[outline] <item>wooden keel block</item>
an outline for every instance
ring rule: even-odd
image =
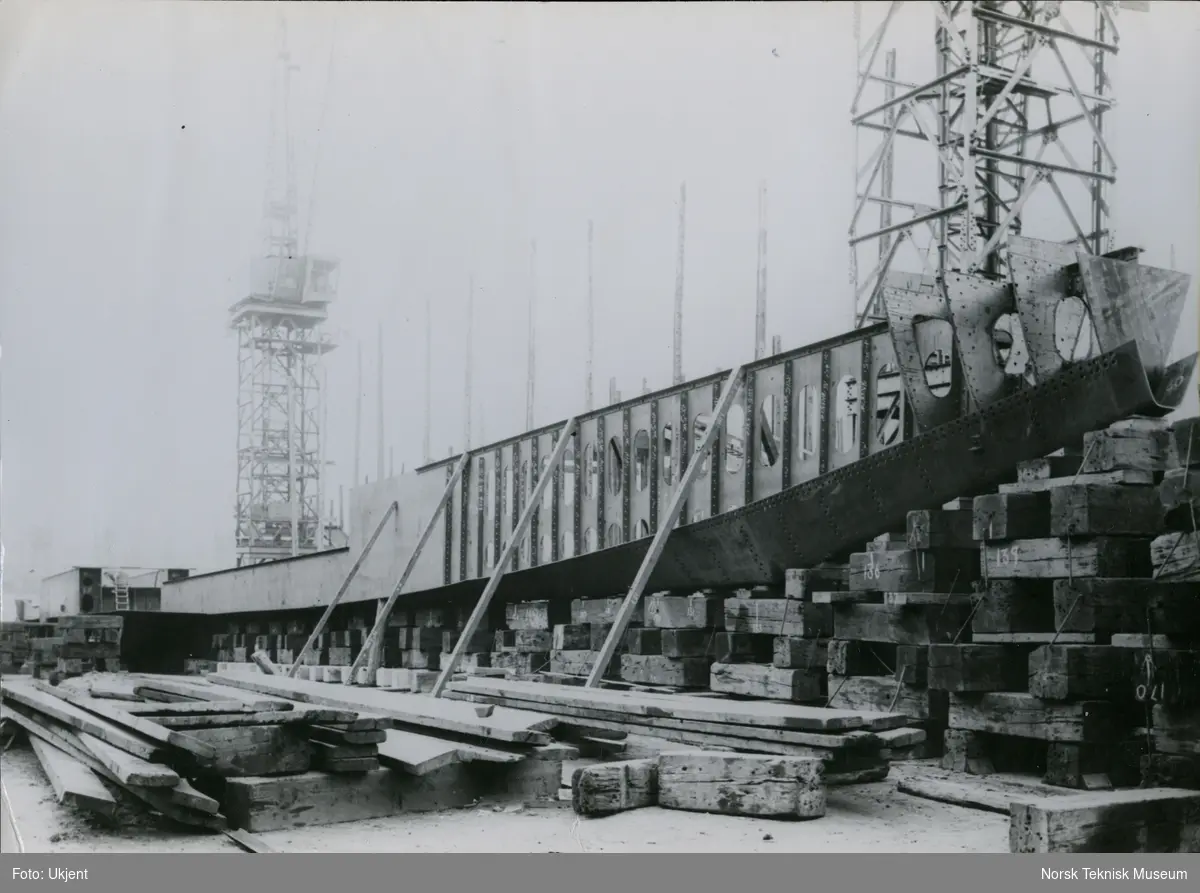
[[[1064,579],[1082,577],[1150,577],[1150,541],[1146,539],[1101,537],[1085,540],[1050,538],[1017,540],[1000,545],[986,545],[982,548],[988,579]]]
[[[907,519],[906,546],[911,550],[925,550],[939,548],[974,549],[976,545],[974,541],[973,520],[971,513],[959,511],[920,510],[908,512]]]
[[[1094,792],[1043,798],[1013,799],[1010,815],[1010,851],[1014,853],[1184,853],[1200,851],[1200,792],[1159,788]]]
[[[588,766],[575,770],[572,779],[572,807],[577,814],[585,816],[601,816],[656,805],[658,798],[658,759],[639,759]]]
[[[507,627],[511,630],[550,630],[556,623],[565,622],[567,618],[560,616],[561,612],[558,608],[558,604],[547,601],[511,603],[505,605],[505,620]]]
[[[970,615],[970,606],[964,605],[931,606],[843,605],[837,607],[834,614],[833,632],[836,639],[892,643],[904,645],[924,645],[949,643],[968,634],[964,628]]]
[[[948,700],[946,693],[919,688],[898,680],[892,675],[878,676],[833,677],[828,683],[830,694],[829,707],[850,711],[865,711],[903,714],[912,723],[930,722],[944,726],[947,722]]]
[[[976,497],[973,506],[973,538],[978,541],[1023,539],[1049,536],[1050,522],[1050,494],[1046,492],[1032,493],[990,494]]]
[[[968,592],[971,583],[980,577],[979,555],[976,550],[945,549],[926,551],[913,550],[853,553],[850,557],[850,589],[856,591],[911,592]]]
[[[653,595],[647,599],[645,605],[645,621],[647,626],[662,629],[685,629],[689,628],[706,629],[721,626],[722,598],[701,593],[688,596]],[[748,599],[748,601],[761,601],[758,599]]]
[[[709,668],[712,662],[709,658],[685,658],[673,659],[656,655],[636,655],[626,654],[621,656],[621,679],[630,682],[653,685],[662,685],[689,688],[707,687],[709,678]]]
[[[499,630],[494,633],[494,639],[493,652],[544,653],[551,650],[552,636],[550,630],[538,629],[515,629],[511,630]]]
[[[804,819],[821,818],[826,814],[825,770],[823,760],[811,758],[763,756],[687,751],[662,753],[658,759],[658,804],[663,808],[722,814]]]
[[[624,601],[620,596],[615,598],[589,599],[575,599],[570,604],[570,622],[574,624],[611,625],[615,619]],[[643,625],[645,600],[638,602],[631,616],[631,625]]]
[[[796,637],[777,637],[772,640],[773,644],[773,666],[786,669],[817,669],[826,666],[828,656],[827,647],[828,641],[823,639],[808,639]]]
[[[774,700],[809,701],[819,699],[824,693],[825,674],[819,670],[782,669],[770,665],[748,664],[730,664],[714,663],[711,668],[709,686],[712,691]]]
[[[1062,701],[1072,699],[1101,698],[1122,701],[1130,701],[1134,692],[1134,666],[1122,649],[1107,646],[1054,644],[1040,646],[1031,652],[1028,658],[1028,693],[1035,698]]]
[[[715,658],[715,641],[716,633],[707,629],[659,629],[660,637],[661,655],[673,659],[684,658]]]
[[[578,651],[591,649],[591,624],[584,623],[582,624],[559,624],[554,627],[551,639],[551,651]]]
[[[785,579],[784,594],[786,598],[798,600],[808,600],[814,591],[844,591],[849,589],[849,565],[821,565],[814,568],[785,570]]]
[[[972,617],[972,630],[974,634],[983,634],[1041,632],[1056,628],[1053,595],[1053,582],[1048,580],[1012,579],[990,580]]]
[[[631,654],[642,655],[659,655],[663,653],[663,630],[647,628],[634,628],[626,630],[624,638],[624,646],[626,651]],[[599,650],[593,638],[592,650]]]
[[[719,632],[713,636],[713,655],[718,663],[765,663],[772,662],[774,654],[774,638],[766,635],[758,635],[746,633]]]
[[[1166,468],[1170,436],[1166,430],[1148,431],[1120,431],[1110,429],[1102,431],[1090,432],[1084,435],[1084,458],[1081,468],[1083,475],[1126,470],[1149,472],[1160,472]]]
[[[1099,486],[1066,486],[1050,491],[1050,536],[1140,536],[1153,537],[1163,531],[1166,513],[1157,491],[1146,487]]]
[[[1022,461],[1017,464],[1017,483],[1025,483],[1042,480],[1068,478],[1075,475],[1079,472],[1082,462],[1082,455],[1062,455]]]
[[[726,631],[764,635],[805,638],[829,638],[833,632],[833,606],[785,599],[745,599],[732,598],[724,600],[724,625]]]
[[[950,692],[983,692],[1020,690],[1025,686],[1028,662],[1024,650],[1010,646],[969,644],[965,645],[931,645],[928,649],[928,688]]]
[[[1113,733],[1111,705],[1104,701],[1083,701],[1071,703],[1049,702],[1024,693],[995,692],[983,694],[950,694],[948,724],[950,728],[1050,741],[1092,743],[1105,740]]]
[[[1167,582],[1193,582],[1200,581],[1200,532],[1171,532],[1155,538],[1151,545],[1151,561],[1158,579]]]

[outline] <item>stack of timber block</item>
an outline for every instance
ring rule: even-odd
[[[95,672],[115,672],[121,670],[120,655],[123,619],[120,615],[94,614],[61,616],[52,623],[19,623],[5,624],[6,647],[0,644],[0,664],[7,664],[6,671],[18,670],[38,678],[53,672],[64,678]]]
[[[529,675],[549,670],[551,661],[552,628],[566,619],[566,612],[560,604],[544,600],[526,602],[510,603],[505,605],[505,624],[507,628],[494,633],[490,657],[490,667],[506,670],[516,675]]]
[[[725,632],[719,635],[715,662],[711,669],[710,686],[713,691],[769,699],[808,703],[824,703],[826,647],[832,629],[832,606],[813,603],[811,596],[814,587],[829,589],[847,586],[848,567],[829,565],[813,569],[787,571],[783,589],[762,586],[749,590],[739,590],[723,602]]]
[[[918,749],[897,751],[892,758],[936,755],[947,722],[948,704],[945,692],[929,684],[931,647],[971,640],[969,619],[980,570],[979,551],[971,536],[971,512],[959,502],[942,509],[910,512],[905,531],[883,534],[850,556],[848,584],[843,590],[813,593],[814,602],[832,606],[832,630],[827,661],[830,707],[901,712],[927,733],[926,741]]]
[[[1171,467],[1165,474],[1159,491],[1168,530],[1151,543],[1151,561],[1158,582],[1138,599],[1132,601],[1119,616],[1125,635],[1113,635],[1114,644],[1128,645],[1134,674],[1133,690],[1144,720],[1141,731],[1148,751],[1141,756],[1142,784],[1147,787],[1164,786],[1200,790],[1200,531],[1200,418],[1177,421],[1170,432]],[[1108,622],[1117,625],[1118,616]]]
[[[623,596],[609,598],[589,599],[576,599],[571,602],[569,622],[553,625],[549,655],[549,674],[556,681],[566,682],[581,681],[589,675],[624,600]],[[635,607],[623,640],[618,644],[604,678],[615,679],[620,677],[621,660],[629,641],[638,641],[644,617],[644,603],[640,602]]]
[[[715,639],[720,630],[722,599],[706,591],[683,595],[658,593],[645,598],[642,628],[630,628],[625,635],[625,652],[620,657],[620,677],[624,682],[688,689],[707,688],[710,680],[710,669],[715,659]]]
[[[949,692],[949,726],[944,739],[943,767],[978,774],[1007,770],[1042,772],[1047,784],[1086,790],[1136,782],[1140,744],[1133,738],[1136,710],[1133,653],[1124,646],[1127,633],[1146,628],[1147,607],[1169,591],[1151,576],[1150,541],[1164,530],[1165,513],[1154,481],[1167,468],[1169,439],[1165,422],[1135,417],[1086,435],[1080,450],[1018,465],[1016,482],[973,500],[973,533],[981,548],[985,584],[972,621],[972,645],[929,649],[930,685]]]

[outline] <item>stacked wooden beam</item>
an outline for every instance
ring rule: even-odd
[[[58,636],[63,640],[58,650],[55,669],[62,676],[74,676],[96,671],[120,671],[121,640],[123,627],[123,618],[118,615],[69,615],[57,619]]]
[[[552,677],[561,678],[564,682],[583,681],[591,671],[623,601],[623,597],[595,599],[576,599],[571,602],[569,623],[556,623],[552,630],[548,669]],[[619,643],[612,660],[604,675],[609,679],[620,678],[622,657],[627,653],[642,654],[651,652],[640,650],[645,606],[639,602],[632,616],[623,641]]]
[[[506,629],[494,633],[489,663],[491,667],[504,669],[519,675],[527,675],[548,670],[551,662],[552,630],[556,624],[566,619],[564,606],[546,601],[508,603],[505,607]]]
[[[831,627],[832,612],[829,605],[815,605],[811,600],[811,586],[821,579],[832,585],[845,585],[848,570],[843,566],[815,571],[789,571],[784,587],[762,587],[737,591],[723,602],[724,632],[717,634],[714,643],[715,662],[711,668],[710,686],[713,691],[729,694],[799,702],[817,702],[825,695],[825,648]]]
[[[1112,643],[1129,646],[1130,659],[1126,663],[1134,668],[1134,695],[1142,709],[1147,750],[1141,757],[1142,783],[1147,786],[1164,785],[1200,790],[1200,531],[1200,418],[1178,421],[1172,428],[1170,441],[1172,466],[1164,475],[1159,494],[1169,532],[1158,537],[1151,543],[1151,559],[1157,584],[1104,616],[1104,622],[1121,628]]]
[[[677,689],[708,688],[711,667],[715,659],[715,640],[720,631],[722,599],[706,591],[686,595],[656,594],[645,598],[643,608],[643,627],[630,629],[625,632],[624,651],[620,656],[620,677],[623,681],[642,685],[667,686]]]
[[[973,591],[979,576],[979,555],[971,536],[969,511],[954,503],[944,509],[910,512],[906,531],[882,534],[850,557],[847,585],[838,590],[812,593],[813,603],[831,608],[831,638],[827,647],[829,705],[836,708],[893,711],[903,714],[929,734],[921,749],[897,749],[895,757],[936,753],[946,721],[947,703],[945,694],[931,687],[928,679],[930,646],[970,640],[969,619]]]
[[[1151,577],[1150,542],[1163,528],[1165,514],[1152,480],[1166,467],[1168,439],[1164,422],[1134,419],[1085,436],[1080,453],[1021,464],[1015,483],[1003,485],[999,493],[975,498],[973,508],[973,535],[980,544],[985,584],[972,618],[973,643],[929,648],[929,686],[949,694],[949,727],[945,734],[943,767],[980,774],[1006,768],[1043,773],[1045,783],[1086,789],[1127,782],[1132,759],[1128,740],[1135,701],[1132,654],[1119,646],[1128,625],[1145,629],[1147,604],[1170,593]]]
[[[915,744],[925,737],[921,730],[905,728],[907,718],[898,714],[837,710],[793,704],[756,701],[735,701],[705,696],[589,688],[505,679],[467,679],[450,683],[448,697],[518,709],[536,709],[561,717],[565,723],[589,729],[646,735],[694,747],[744,752],[820,758],[826,765],[828,783],[846,783],[886,777],[888,767],[885,749]]]

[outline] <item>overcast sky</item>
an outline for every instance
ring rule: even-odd
[[[848,329],[852,312],[845,236],[853,198],[854,132],[848,121],[854,68],[851,4],[450,4],[69,2],[0,4],[0,344],[3,350],[3,535],[9,591],[74,564],[223,567],[233,563],[236,426],[236,347],[226,312],[245,293],[249,263],[260,252],[279,9],[284,9],[296,72],[292,113],[301,213],[309,250],[341,259],[340,293],[328,324],[341,344],[329,367],[329,494],[352,477],[356,338],[364,343],[363,471],[374,478],[376,326],[386,327],[385,437],[398,469],[421,460],[425,300],[432,300],[435,332],[433,443],[437,456],[462,446],[466,300],[469,276],[476,276],[475,441],[512,435],[524,427],[525,337],[531,239],[538,240],[537,423],[551,422],[582,408],[587,220],[595,221],[596,393],[603,402],[612,375],[626,395],[670,382],[678,185],[688,186],[685,375],[697,376],[748,358],[753,352],[757,184],[769,182],[769,331],[790,348]],[[1173,243],[1176,268],[1195,274],[1200,246],[1200,4],[1160,2],[1147,14],[1123,13],[1111,133],[1118,161],[1117,242],[1145,247],[1144,263],[1167,265]],[[933,71],[932,17],[924,4],[911,4],[891,41],[914,78]],[[897,170],[931,198],[935,161],[927,149]],[[1194,291],[1175,350],[1197,349]]]

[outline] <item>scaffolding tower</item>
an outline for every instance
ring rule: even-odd
[[[270,160],[264,218],[266,227],[265,252],[252,267],[249,294],[230,308],[230,327],[236,332],[238,347],[236,550],[238,567],[328,549],[331,532],[324,514],[322,427],[323,355],[335,346],[322,328],[337,290],[338,261],[300,254],[295,166],[289,119],[290,81],[294,67],[287,49],[286,25],[280,18],[276,98],[272,106],[272,120]]]
[[[890,270],[907,270],[940,279],[948,270],[999,277],[1007,275],[1006,237],[1020,233],[1073,245],[1093,255],[1112,250],[1112,189],[1117,177],[1106,118],[1114,103],[1112,65],[1118,45],[1117,8],[1139,8],[1106,0],[981,2],[935,0],[921,3],[855,3],[856,85],[851,111],[856,146],[855,199],[849,230],[855,325],[865,325],[883,318],[882,288]],[[913,53],[902,60],[914,74],[898,73],[892,33],[913,25],[932,28],[935,48],[932,72]],[[865,14],[873,20],[863,41]]]

